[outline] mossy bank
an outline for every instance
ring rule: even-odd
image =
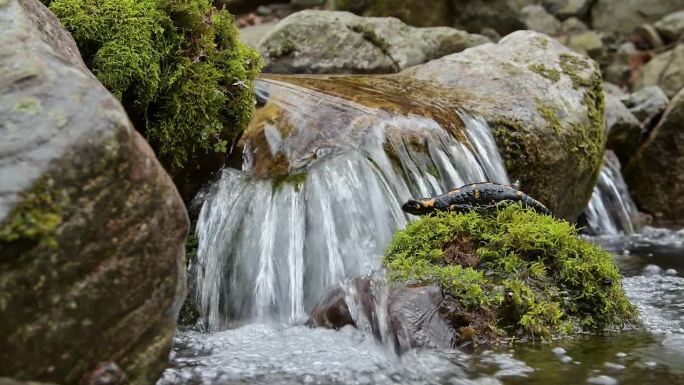
[[[408,225],[407,229],[397,233],[387,250],[384,262],[393,281],[411,281],[423,284],[438,284],[457,304],[456,311],[442,310],[457,330],[462,341],[490,342],[502,338],[519,338],[535,340],[546,340],[580,331],[599,332],[619,330],[635,320],[637,312],[627,299],[622,289],[620,274],[610,255],[598,247],[578,238],[575,228],[570,224],[514,205],[493,213],[442,214],[423,218]]]
[[[249,122],[253,109],[253,81],[260,69],[260,57],[240,42],[233,18],[227,11],[214,8],[209,0],[54,0],[45,2],[74,37],[86,64],[96,76],[122,103],[137,129],[145,135],[165,167],[181,185],[209,161],[222,158],[213,154],[226,153]]]

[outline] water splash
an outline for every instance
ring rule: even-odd
[[[593,191],[591,199],[585,212],[590,232],[596,235],[605,235],[632,234],[639,230],[638,211],[630,196],[626,185],[621,174],[619,161],[613,152],[608,151],[604,157],[603,166],[600,172],[599,180]]]
[[[256,139],[246,140],[244,170],[226,169],[208,193],[197,223],[199,242],[196,284],[197,295],[206,326],[213,330],[244,320],[271,319],[292,323],[303,321],[307,311],[325,292],[343,279],[368,274],[381,268],[381,256],[397,228],[403,227],[408,219],[400,208],[402,202],[411,197],[436,195],[467,183],[485,181],[508,183],[508,178],[490,132],[484,120],[471,117],[464,111],[458,112],[466,125],[460,142],[432,119],[419,116],[405,116],[360,106],[349,101],[274,81],[259,82],[259,88],[268,87],[269,102],[287,116],[288,131],[267,122],[263,131],[267,145],[260,147]],[[287,159],[290,175],[298,173],[299,179],[257,177],[264,159]]]

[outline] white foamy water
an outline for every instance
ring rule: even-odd
[[[303,157],[301,148],[317,140],[327,147],[318,157],[293,173],[305,174],[305,180],[300,183],[278,182],[253,176],[255,154],[247,142],[244,170],[226,169],[210,191],[201,210],[197,225],[199,244],[196,272],[196,292],[205,324],[210,330],[218,330],[239,321],[273,319],[294,324],[303,321],[309,308],[328,290],[343,279],[369,274],[381,268],[381,258],[396,229],[403,227],[408,219],[401,210],[401,203],[412,197],[436,195],[467,183],[486,181],[508,183],[508,178],[488,127],[484,121],[459,111],[465,125],[465,144],[457,140],[432,119],[416,116],[403,116],[376,110],[369,110],[345,100],[301,90],[271,81],[269,103],[276,103],[290,115],[289,121],[301,124],[288,136],[274,129],[266,130],[265,135],[272,156],[283,154],[297,164]],[[311,121],[313,108],[305,101],[318,100],[315,108],[335,108],[334,116],[345,115],[347,120]],[[340,133],[333,141],[320,139],[320,132]],[[337,129],[329,124],[347,125]]]

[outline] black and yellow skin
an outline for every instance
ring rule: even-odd
[[[519,202],[525,207],[530,208],[542,214],[552,215],[551,211],[538,201],[511,186],[493,183],[484,182],[466,185],[433,198],[416,200],[410,200],[402,206],[402,210],[410,214],[417,215],[426,215],[438,211],[466,212],[473,210],[479,210],[496,207],[501,204],[515,203]]]

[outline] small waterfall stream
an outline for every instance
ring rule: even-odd
[[[206,326],[213,331],[244,321],[270,319],[291,323],[303,321],[310,306],[331,287],[346,278],[368,274],[381,268],[381,257],[395,230],[405,225],[407,218],[400,208],[402,202],[411,197],[430,196],[467,183],[485,181],[508,183],[506,172],[486,122],[463,111],[457,111],[465,126],[460,141],[432,119],[419,116],[405,116],[362,106],[347,100],[273,80],[263,80],[258,83],[259,92],[269,100],[263,109],[276,108],[289,122],[282,127],[274,125],[272,116],[262,126],[267,146],[260,146],[246,136],[243,170],[226,169],[208,193],[197,223],[199,245],[196,269],[196,293]],[[258,174],[265,155],[271,159],[287,159],[289,176],[269,178]]]
[[[630,196],[626,185],[621,174],[621,167],[616,155],[612,151],[608,151],[604,157],[603,166],[601,170],[599,180],[593,191],[591,199],[585,212],[589,229],[594,235],[605,235],[632,234],[639,230],[638,211]]]

